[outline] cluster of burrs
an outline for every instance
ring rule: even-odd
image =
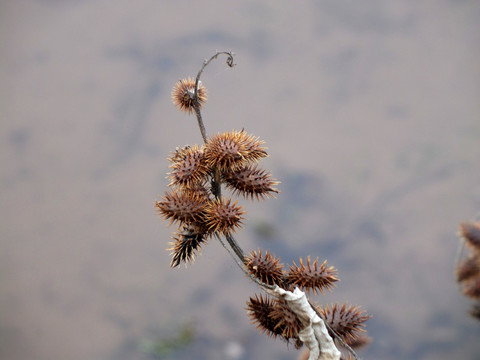
[[[298,266],[295,262],[286,269],[275,256],[266,251],[264,255],[259,249],[257,252],[253,251],[246,257],[245,265],[251,275],[262,283],[270,285],[276,285],[291,292],[296,286],[306,293],[323,294],[325,290],[331,291],[338,280],[337,271],[333,266],[327,266],[327,260],[319,264],[317,257],[312,263],[309,256],[305,261],[300,257]],[[302,324],[284,300],[267,295],[256,295],[247,301],[247,309],[253,322],[257,324],[257,328],[268,335],[274,337],[278,337],[288,342],[293,341],[295,347],[300,348],[303,344],[297,334],[304,328]],[[364,328],[366,321],[371,317],[357,306],[345,304],[334,304],[329,306],[315,306],[316,310],[328,325],[332,337],[341,339],[339,347],[347,345],[353,348],[358,348],[365,345],[370,341]]]
[[[168,191],[154,204],[160,216],[177,226],[170,245],[172,267],[193,262],[201,247],[214,237],[228,250],[242,270],[254,281],[263,288],[277,286],[288,291],[298,288],[313,294],[333,289],[334,283],[338,281],[336,269],[317,259],[311,262],[310,257],[284,268],[279,259],[267,251],[252,251],[247,256],[232,235],[243,225],[245,211],[236,198],[263,200],[273,197],[279,192],[276,188],[278,183],[269,172],[260,167],[259,162],[268,155],[263,141],[243,130],[234,130],[207,137],[200,111],[207,99],[207,91],[199,79],[205,67],[220,54],[228,55],[227,64],[233,66],[232,53],[222,52],[205,61],[196,79],[190,78],[179,80],[174,87],[172,93],[173,103],[179,110],[188,114],[196,114],[200,130],[204,141],[202,145],[185,146],[176,149],[168,158],[170,165]],[[303,345],[298,334],[305,327],[284,299],[266,295],[256,295],[247,301],[247,310],[252,320],[262,332],[274,337],[278,337],[288,342],[293,341],[297,349]],[[365,334],[364,323],[371,317],[357,306],[335,304],[330,306],[314,307],[315,311],[325,322],[331,335],[339,345],[349,349],[366,344],[369,339]]]
[[[229,189],[233,196],[238,195],[252,199],[263,199],[279,192],[275,187],[277,183],[270,174],[258,166],[258,161],[267,155],[263,142],[243,131],[233,131],[214,135],[202,146],[188,146],[181,148],[177,148],[169,158],[171,171],[168,175],[170,191],[167,191],[160,201],[156,201],[156,207],[163,218],[177,224],[178,228],[171,247],[172,255],[171,267],[175,267],[181,263],[191,262],[202,244],[214,236],[226,235],[230,237],[242,224],[243,216],[245,212],[241,205],[230,197],[221,196],[222,185]]]
[[[460,225],[460,235],[462,240],[462,244],[466,244],[469,251],[467,256],[457,262],[456,271],[456,278],[464,295],[474,300],[475,302],[470,311],[470,314],[476,319],[480,320],[480,222],[465,222]]]

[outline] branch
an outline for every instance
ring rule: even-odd
[[[328,325],[308,300],[304,292],[297,288],[293,292],[283,289],[276,285],[268,285],[255,278],[245,267],[245,253],[230,233],[225,233],[225,239],[229,246],[225,243],[217,231],[214,235],[221,244],[230,254],[241,270],[253,281],[268,293],[278,298],[284,299],[290,308],[296,315],[304,327],[298,334],[299,339],[308,347],[310,351],[309,360],[339,360],[341,355],[328,331]],[[225,51],[217,52],[209,59],[204,62],[196,77],[193,98],[194,108],[202,138],[206,144],[208,140],[206,131],[201,114],[198,96],[198,89],[201,75],[208,64],[220,55],[227,55],[226,63],[230,68],[235,65],[233,61],[233,53]],[[211,182],[212,192],[217,199],[221,199],[221,185],[222,181],[219,169],[215,167],[213,170]],[[351,351],[357,359],[356,354],[347,345],[347,349]],[[340,341],[340,337],[333,332]]]

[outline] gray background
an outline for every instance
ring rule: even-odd
[[[466,315],[471,302],[459,293],[453,275],[459,221],[475,219],[480,207],[480,65],[480,3],[476,1],[213,1],[56,1],[0,1],[1,250],[0,255],[0,358],[5,359],[152,359],[144,344],[174,337],[187,324],[194,324],[195,340],[187,346],[167,353],[163,358],[228,359],[296,359],[299,353],[292,347],[262,336],[250,325],[244,309],[246,300],[258,290],[239,271],[220,245],[212,240],[192,267],[170,270],[167,248],[171,229],[156,216],[153,204],[166,188],[167,154],[177,146],[202,142],[194,119],[176,111],[170,101],[170,91],[177,79],[195,75],[204,60],[218,50],[234,50],[237,67],[228,70],[222,58],[211,64],[202,78],[210,97],[203,114],[209,134],[243,128],[265,140],[271,156],[261,163],[280,181],[278,198],[262,203],[246,203],[248,222],[237,238],[245,249],[267,248],[288,264],[304,255],[319,256],[338,268],[341,280],[333,293],[314,298],[318,303],[344,302],[361,305],[375,317],[367,324],[373,343],[361,353],[365,359],[480,359],[480,324]]]

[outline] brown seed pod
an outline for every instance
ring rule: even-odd
[[[457,282],[461,282],[472,278],[480,275],[480,256],[478,255],[475,256],[471,255],[462,260],[458,265],[456,271]]]
[[[186,113],[191,114],[195,111],[195,104],[194,100],[195,90],[195,79],[190,78],[182,79],[177,82],[172,90],[171,96],[173,104],[181,111]],[[199,81],[197,92],[198,103],[200,109],[207,100],[207,92],[205,87]]]
[[[177,186],[187,188],[191,188],[199,185],[205,182],[208,174],[209,170],[204,160],[204,153],[202,147],[194,146],[184,150],[180,157],[177,161],[173,162],[171,166],[172,170],[168,175],[170,182],[169,186]]]
[[[245,166],[250,162],[257,161],[261,158],[267,156],[266,150],[262,145],[264,143],[251,135],[247,135],[244,130],[240,131],[234,131],[213,135],[208,141],[205,147],[205,158],[207,163],[211,168],[216,167],[222,171],[234,171]]]
[[[362,334],[359,333],[364,332],[365,322],[372,317],[365,312],[359,308],[361,307],[344,304],[342,305],[337,304],[333,304],[330,308],[327,304],[326,308],[318,307],[316,308],[335,333],[339,335],[345,343],[349,344],[355,342],[357,338]]]
[[[193,226],[185,226],[183,230],[176,232],[172,238],[174,241],[170,243],[170,247],[166,250],[171,251],[172,258],[170,265],[171,267],[175,267],[184,262],[186,266],[188,262],[193,262],[196,254],[199,250],[201,246],[206,240],[206,234],[199,231],[199,229]]]
[[[284,300],[280,299],[276,299],[274,308],[270,315],[273,320],[277,322],[276,329],[281,330],[281,334],[286,340],[294,338],[297,338],[298,334],[304,327],[300,321]]]
[[[356,349],[358,349],[368,345],[371,342],[371,338],[363,333],[362,334],[358,333],[354,340],[349,340],[347,344],[348,345],[353,348]]]
[[[465,222],[460,224],[460,233],[462,237],[466,240],[468,245],[475,251],[480,253],[480,222]]]
[[[274,309],[275,305],[274,300],[267,296],[259,295],[255,295],[255,297],[250,297],[247,303],[247,311],[252,322],[257,325],[257,329],[269,336],[275,337],[280,336],[283,330],[276,327],[277,323],[276,321],[272,319],[271,314]]]
[[[252,250],[245,260],[245,265],[249,272],[253,276],[262,282],[271,285],[277,285],[281,286],[283,280],[284,274],[283,269],[283,265],[279,263],[279,259],[274,256],[267,251],[263,257],[261,251],[259,248],[258,253]]]
[[[186,145],[182,147],[176,147],[176,148],[167,158],[168,161],[172,164],[171,166],[177,163],[178,162],[183,161],[187,152],[191,147],[190,145]]]
[[[208,203],[205,209],[205,222],[210,232],[217,232],[226,233],[233,232],[242,225],[243,216],[245,212],[241,206],[237,205],[237,202],[233,202],[229,199],[222,198],[221,200],[215,200],[208,202]]]
[[[163,198],[155,203],[157,210],[161,217],[165,220],[169,219],[171,224],[173,222],[178,222],[186,224],[204,223],[204,212],[206,205],[206,199],[194,192],[188,191],[174,191],[166,192]]]
[[[245,157],[246,161],[250,163],[257,162],[263,158],[268,156],[267,152],[267,148],[263,146],[265,142],[251,134],[247,135],[243,129],[240,132],[243,139],[243,146],[246,153]]]
[[[273,193],[278,193],[279,191],[274,188],[279,183],[272,178],[271,175],[264,170],[260,169],[256,166],[249,166],[233,171],[226,172],[223,176],[223,178],[228,188],[232,189],[237,194],[241,194],[245,197],[250,199],[257,198],[263,199],[266,197],[273,197]]]
[[[323,294],[325,289],[331,291],[335,285],[334,282],[338,281],[337,274],[337,270],[333,267],[327,267],[325,260],[319,267],[318,264],[318,258],[316,258],[312,265],[310,262],[310,257],[307,257],[307,262],[305,266],[302,258],[299,259],[300,266],[293,262],[293,266],[289,265],[289,269],[287,277],[287,282],[293,286],[298,286],[306,291],[311,291],[315,294],[317,294],[317,290]]]
[[[201,198],[206,202],[208,202],[212,194],[208,187],[206,182],[204,183],[197,183],[193,184],[188,188],[184,190],[195,195]]]

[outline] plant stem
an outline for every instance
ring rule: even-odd
[[[200,70],[197,75],[195,83],[194,96],[194,107],[197,118],[199,128],[203,139],[206,144],[208,138],[207,136],[200,109],[200,105],[198,99],[198,88],[201,76],[204,70],[212,60],[216,59],[219,55],[223,54],[227,55],[226,63],[229,67],[233,67],[235,65],[233,62],[233,52],[221,51],[223,52],[218,52],[209,59],[205,60]]]
[[[225,234],[225,238],[229,246],[228,248],[218,232],[216,231],[215,236],[221,244],[234,259],[234,260],[240,268],[249,278],[260,286],[264,290],[270,293],[276,289],[279,289],[277,285],[271,285],[264,283],[257,279],[249,273],[245,266],[245,254],[243,250],[238,244],[230,232]],[[207,143],[208,139],[205,127],[203,121],[200,109],[200,104],[198,100],[198,88],[201,76],[204,70],[209,63],[220,55],[226,55],[227,57],[226,63],[230,67],[234,67],[232,52],[223,51],[221,52],[217,52],[209,59],[204,61],[204,62],[196,77],[194,93],[194,107],[198,124],[204,143]],[[212,172],[212,178],[211,185],[213,194],[217,200],[221,200],[221,182],[222,182],[220,170],[218,168],[214,168]],[[328,329],[357,360],[358,358],[355,352],[346,344],[342,340],[338,334],[331,328],[312,303],[308,300],[308,304],[324,323]],[[336,349],[334,342],[332,346]],[[286,292],[283,288],[282,292]],[[321,343],[317,345],[321,347]]]
[[[225,236],[228,243],[238,257],[241,262],[244,263],[245,263],[245,257],[244,252],[240,246],[238,244],[233,236],[229,233],[228,232]]]
[[[204,62],[196,77],[194,93],[194,107],[197,118],[198,125],[204,142],[207,143],[208,138],[201,114],[199,101],[198,100],[198,88],[201,76],[204,70],[209,64],[212,61],[222,54],[227,56],[226,64],[230,67],[234,67],[233,56],[233,52],[221,51],[223,52],[217,52],[209,59],[204,61]],[[227,233],[225,236],[228,243],[242,264],[245,262],[245,256],[243,251],[231,234]],[[213,171],[212,190],[213,194],[218,200],[221,199],[221,177],[219,169],[215,168]]]

